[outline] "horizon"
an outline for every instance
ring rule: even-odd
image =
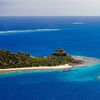
[[[100,17],[100,15],[98,16],[93,15],[95,16],[23,16],[17,15],[19,16],[0,16],[1,17]]]

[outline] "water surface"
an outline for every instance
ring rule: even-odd
[[[34,56],[46,56],[52,53],[56,49],[60,47],[64,48],[67,51],[71,54],[74,55],[88,56],[96,58],[100,58],[100,17],[0,17],[0,49],[5,49],[9,50],[13,52],[24,51],[33,55]],[[4,74],[0,75],[0,100],[99,100],[100,98],[100,65],[98,62],[97,64],[78,68],[74,68],[68,71],[42,71],[15,73]]]

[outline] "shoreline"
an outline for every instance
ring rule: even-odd
[[[0,69],[0,74],[3,73],[16,72],[20,72],[29,71],[42,70],[40,71],[49,70],[60,70],[64,69],[62,70],[67,69],[68,70],[69,69],[73,67],[74,66],[71,66],[67,64],[63,65],[55,66],[44,66],[34,67],[36,66],[32,67],[28,67],[18,68],[12,68],[4,69]]]
[[[83,62],[77,63],[74,64],[74,63],[62,65],[54,66],[44,66],[34,67],[36,66],[32,67],[29,67],[15,68],[1,69],[0,70],[0,74],[4,73],[17,72],[22,72],[29,71],[42,70],[40,71],[49,70],[68,70],[72,68],[78,67],[82,67],[87,66],[98,63],[100,63],[100,59],[90,57],[80,56],[72,56],[75,58],[82,61]]]

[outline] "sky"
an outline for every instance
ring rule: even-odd
[[[0,0],[0,16],[100,16],[100,0]]]

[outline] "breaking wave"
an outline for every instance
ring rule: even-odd
[[[77,25],[81,25],[85,23],[82,22],[75,22],[71,24]]]
[[[4,31],[0,31],[0,33],[13,33],[26,32],[41,32],[45,31],[43,32],[48,31],[58,31],[62,29],[35,29],[33,30],[14,30]]]

